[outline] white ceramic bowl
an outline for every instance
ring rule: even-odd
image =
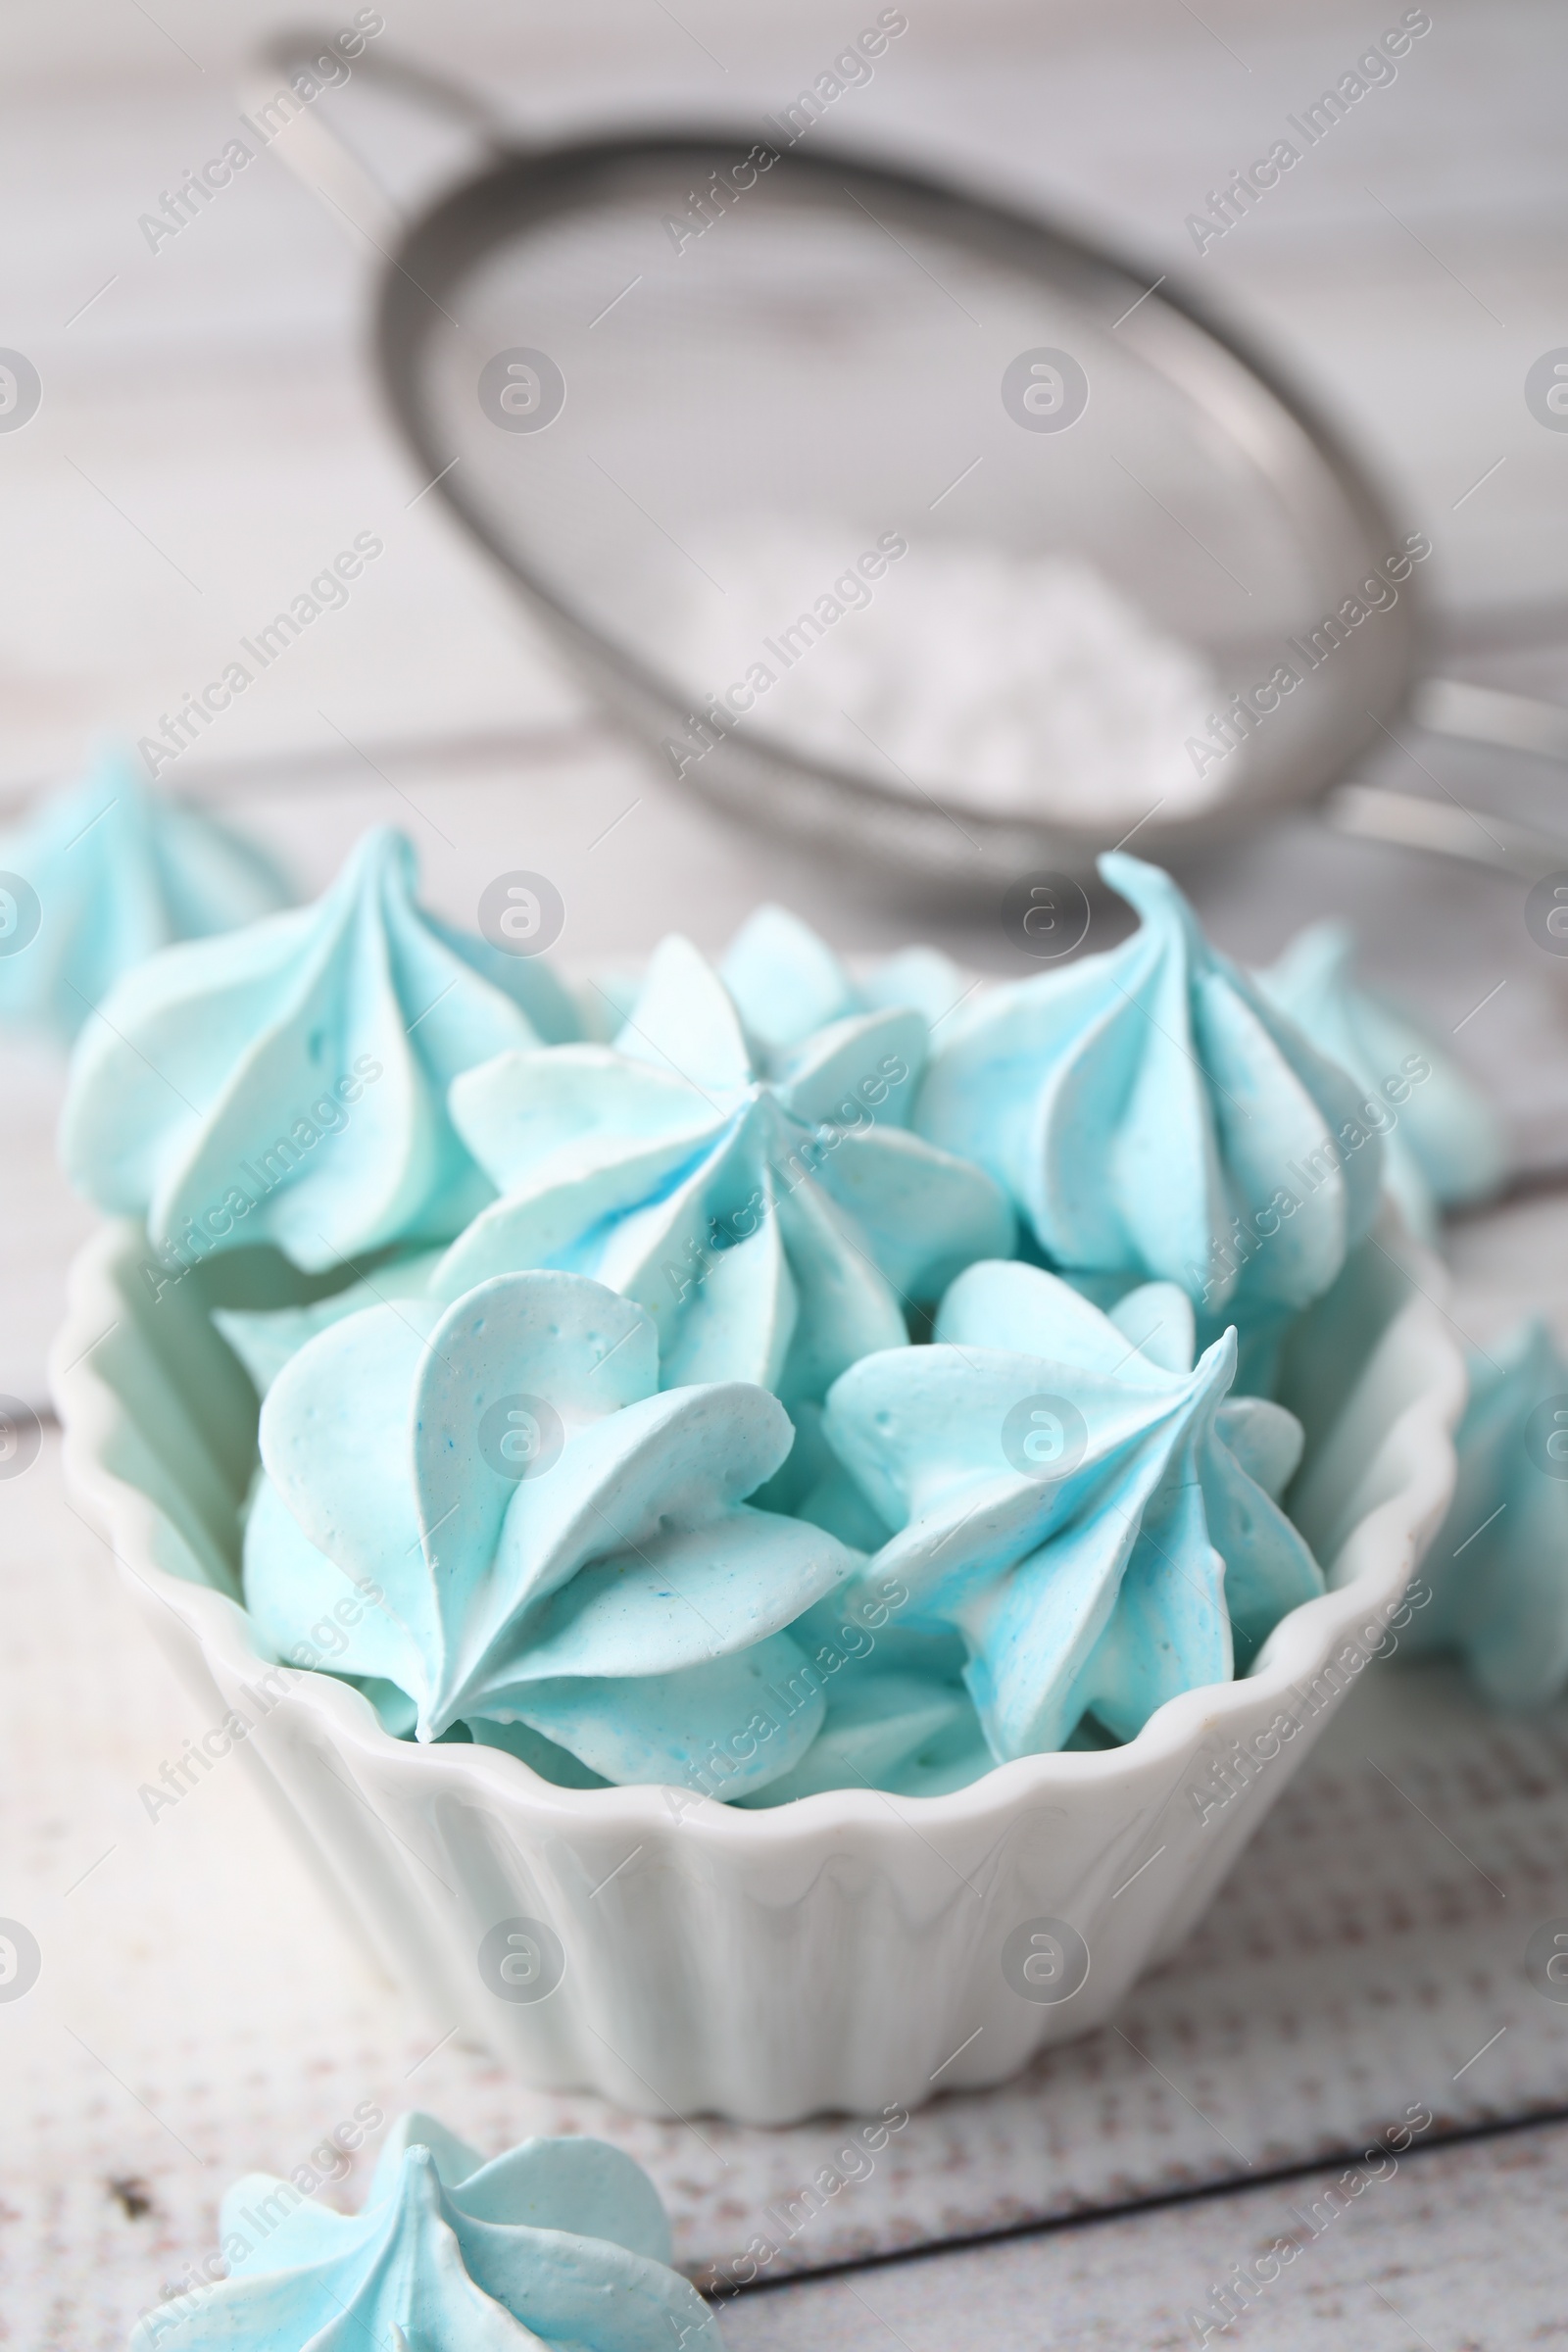
[[[53,1366],[72,1484],[110,1540],[151,1627],[219,1728],[233,1709],[248,1726],[243,1741],[331,1891],[345,1902],[390,1972],[420,1995],[436,2032],[460,2026],[538,2087],[591,2086],[635,2111],[782,2123],[826,2110],[865,2112],[1007,2079],[1042,2046],[1102,2025],[1136,1978],[1181,1943],[1371,1651],[1449,1496],[1464,1367],[1436,1297],[1444,1275],[1387,1221],[1293,1341],[1283,1394],[1306,1421],[1309,1446],[1291,1507],[1327,1569],[1330,1592],[1287,1616],[1248,1677],[1169,1701],[1126,1747],[1021,1759],[948,1796],[912,1801],[848,1788],[759,1813],[645,1787],[574,1792],[546,1784],[511,1755],[462,1743],[419,1747],[386,1736],[363,1695],[325,1673],[279,1674],[237,1601],[238,1511],[254,1463],[255,1397],[189,1280],[152,1298],[138,1228],[110,1225],[81,1251]]]

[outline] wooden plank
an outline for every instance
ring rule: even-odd
[[[1561,2334],[1560,2217],[1568,2188],[1568,2129],[1557,2125],[1397,2157],[1392,2153],[1280,2183],[745,2296],[730,2304],[722,2322],[727,2352],[940,2352],[956,2342],[982,2342],[989,2352],[1085,2352],[1234,2345],[1285,2352],[1508,2352]]]

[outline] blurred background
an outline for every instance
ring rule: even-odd
[[[794,869],[692,808],[658,764],[630,762],[405,456],[376,392],[367,343],[380,251],[265,152],[153,251],[143,220],[236,133],[241,73],[264,37],[294,19],[264,8],[110,1],[11,19],[4,190],[12,229],[5,339],[37,368],[44,397],[25,429],[0,436],[0,506],[11,561],[0,583],[0,665],[7,710],[0,787],[12,799],[74,771],[94,736],[144,737],[360,531],[382,537],[386,557],[161,779],[226,804],[279,843],[314,883],[369,814],[400,816],[417,838],[434,896],[459,903],[516,847],[559,881],[573,955],[642,948],[673,921],[717,938],[766,883],[846,941],[872,944],[909,925],[888,878]],[[1551,690],[1568,621],[1568,538],[1561,529],[1568,440],[1526,407],[1527,370],[1568,334],[1557,259],[1567,198],[1556,117],[1568,25],[1548,8],[1451,6],[1265,197],[1199,255],[1188,219],[1387,29],[1355,9],[1150,3],[1097,8],[914,5],[907,27],[812,130],[815,142],[922,166],[1086,226],[1194,283],[1255,333],[1342,423],[1434,550],[1423,579],[1462,674]],[[777,9],[593,0],[571,12],[393,4],[373,43],[473,83],[524,138],[695,120],[752,129],[808,86],[861,26],[836,0]],[[1465,994],[1453,956],[1487,939],[1506,892],[1408,860],[1339,851],[1292,862],[1301,897],[1385,906],[1391,883],[1422,903],[1422,984]],[[324,95],[322,112],[355,107],[409,212],[473,163],[468,143],[353,88]],[[1204,860],[1229,946],[1255,955],[1273,945],[1249,849]],[[1560,777],[1524,761],[1508,774],[1445,750],[1441,783],[1457,794],[1549,804]],[[922,918],[967,930],[969,952],[1004,962],[1005,941],[937,904]],[[610,856],[588,846],[638,796]],[[1401,782],[1441,789],[1392,747]]]
[[[284,164],[311,119],[264,146],[202,204],[178,191],[237,135],[257,55],[297,18],[267,6],[88,0],[11,15],[0,180],[10,231],[3,344],[37,372],[37,410],[0,435],[1,816],[82,772],[95,744],[144,745],[359,535],[384,551],[172,760],[150,756],[161,787],[199,799],[269,845],[310,895],[368,822],[399,823],[416,844],[429,899],[469,924],[486,882],[516,867],[548,875],[566,909],[560,953],[572,962],[639,956],[671,927],[716,949],[760,897],[781,898],[846,950],[928,936],[983,970],[1029,970],[1000,911],[1016,868],[955,824],[936,879],[773,842],[725,818],[611,724],[402,441],[378,383],[371,328],[398,230],[478,164],[474,135],[386,95],[366,65],[404,57],[475,91],[524,142],[697,123],[735,130],[738,155],[883,14],[828,0],[745,9],[713,0],[589,0],[567,12],[409,0],[318,18],[360,61],[313,104],[385,177],[393,209],[363,227]],[[1432,620],[1431,663],[1454,677],[1568,700],[1568,430],[1528,380],[1568,338],[1560,261],[1568,205],[1559,120],[1568,20],[1527,0],[1414,10],[1129,0],[1092,9],[910,0],[900,31],[810,125],[811,158],[848,153],[929,172],[1083,230],[1218,307],[1338,425],[1384,490],[1391,518],[1432,544],[1415,581]],[[1309,917],[1339,911],[1358,926],[1365,973],[1415,1003],[1502,1098],[1527,1171],[1568,1162],[1562,963],[1528,936],[1525,874],[1345,841],[1309,812],[1258,829],[1223,824],[1176,862],[1213,934],[1231,953],[1261,962]],[[1568,833],[1561,764],[1439,742],[1399,719],[1349,771],[1475,814],[1475,847],[1491,858],[1490,810]],[[14,1154],[8,1186],[11,1321],[48,1327],[73,1216],[42,1151]],[[600,566],[606,598],[625,594],[618,558],[640,542],[699,594],[717,561],[654,447],[603,493],[629,525]],[[600,388],[629,418],[660,394],[610,247],[594,256],[625,368]],[[1167,614],[1219,578],[1188,520],[1161,508]],[[1301,159],[1216,235],[1215,193],[1284,137]],[[1308,143],[1301,116],[1375,44],[1397,58]],[[778,425],[792,446],[774,478],[833,518],[784,386]],[[33,1063],[10,1074],[17,1119],[46,1134],[57,1082]],[[924,386],[887,418],[890,448],[920,428]],[[934,519],[955,531],[984,473],[962,480]],[[11,1388],[32,1394],[39,1346],[29,1339]],[[1124,918],[1105,904],[1086,945],[1105,945]],[[720,555],[735,564],[751,518],[738,514]],[[592,588],[597,556],[585,528],[577,573]]]

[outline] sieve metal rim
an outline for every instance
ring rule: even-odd
[[[420,355],[441,315],[431,307],[514,234],[579,209],[628,169],[672,163],[696,172],[754,144],[751,125],[633,132],[508,151],[450,190],[408,227],[380,275],[374,341],[382,386],[400,429],[428,479],[441,473],[451,456],[420,391]],[[1068,230],[927,173],[870,161],[839,147],[804,155],[775,146],[776,166],[815,192],[849,184],[850,192],[941,214],[945,232],[1026,275],[1091,299],[1110,317],[1143,299],[1183,319],[1227,369],[1238,365],[1291,427],[1339,496],[1352,526],[1368,546],[1393,544],[1395,524],[1371,475],[1337,427],[1206,300]],[[760,727],[735,732],[687,772],[686,782],[710,800],[794,837],[842,843],[846,828],[873,855],[952,875],[956,829],[1015,864],[1044,858],[1082,870],[1116,828],[987,813],[953,791],[924,808],[906,792],[801,753]],[[495,528],[481,500],[470,495],[459,468],[437,483],[440,497],[647,750],[686,730],[691,700],[561,596]],[[1331,759],[1280,778],[1271,792],[1226,798],[1194,817],[1147,823],[1140,837],[1152,855],[1233,833],[1326,791],[1402,710],[1416,669],[1422,626],[1412,598],[1388,616],[1375,690],[1358,710],[1341,703]]]
[[[1480,831],[1461,806],[1342,780],[1358,756],[1403,716],[1423,730],[1559,761],[1568,760],[1568,711],[1551,703],[1418,675],[1429,627],[1410,582],[1380,646],[1382,686],[1327,762],[1266,794],[1238,795],[1179,820],[1138,826],[1142,849],[1170,858],[1250,829],[1289,808],[1320,805],[1330,823],[1358,837],[1438,854],[1526,878],[1568,868],[1568,845],[1503,819]],[[367,51],[357,62],[361,73],[469,127],[489,157],[407,223],[392,211],[376,178],[319,115],[292,124],[281,158],[358,227],[369,214],[385,231],[373,335],[381,392],[413,453],[442,469],[413,386],[414,298],[429,301],[411,265],[493,207],[514,182],[668,151],[721,155],[758,136],[749,122],[676,131],[663,126],[528,146],[476,90],[414,60]],[[1230,367],[1239,367],[1301,435],[1370,537],[1392,530],[1377,469],[1355,453],[1345,430],[1241,327],[1191,284],[1148,271],[1110,241],[942,178],[824,143],[803,157],[764,139],[778,157],[808,171],[826,169],[951,208],[951,217],[1054,253],[1098,282],[1118,281],[1191,327]],[[849,772],[731,732],[703,763],[694,788],[712,805],[780,835],[859,855],[891,868],[954,884],[953,814]],[[460,486],[432,476],[428,483],[645,752],[651,731],[684,718],[683,699],[569,608],[507,550]],[[1042,859],[1083,873],[1106,842],[1105,830],[1001,816],[965,806],[958,832],[1017,869]],[[245,93],[253,98],[263,75],[289,72],[333,39],[322,31],[294,29],[273,35],[259,47]]]

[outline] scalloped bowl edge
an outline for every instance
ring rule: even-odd
[[[1312,1471],[1319,1508],[1336,1522],[1327,1592],[1284,1618],[1247,1677],[1171,1699],[1125,1747],[1019,1759],[946,1796],[906,1800],[866,1788],[826,1791],[773,1810],[744,1811],[656,1787],[562,1789],[505,1752],[458,1743],[420,1747],[386,1735],[363,1694],[326,1673],[279,1669],[237,1601],[205,1580],[199,1518],[224,1485],[210,1445],[215,1405],[178,1386],[172,1351],[160,1361],[125,1275],[140,1229],[111,1222],[78,1252],[51,1366],[69,1486],[108,1541],[142,1614],[178,1672],[250,1762],[328,1896],[443,2031],[458,2027],[538,2088],[592,2088],[635,2112],[782,2124],[820,2112],[869,2112],[1007,2080],[1042,2047],[1102,2025],[1135,1980],[1180,1945],[1375,1647],[1450,1495],[1465,1366],[1440,1303],[1445,1271],[1387,1215],[1379,1252],[1397,1267],[1402,1294],[1348,1386]],[[1006,1939],[1043,1922],[1067,1923],[1083,1939],[1088,1973],[1072,1988],[1022,1987]],[[166,1419],[192,1464],[172,1508],[142,1425],[149,1409]],[[487,1938],[521,1922],[523,1982],[499,1975]]]

